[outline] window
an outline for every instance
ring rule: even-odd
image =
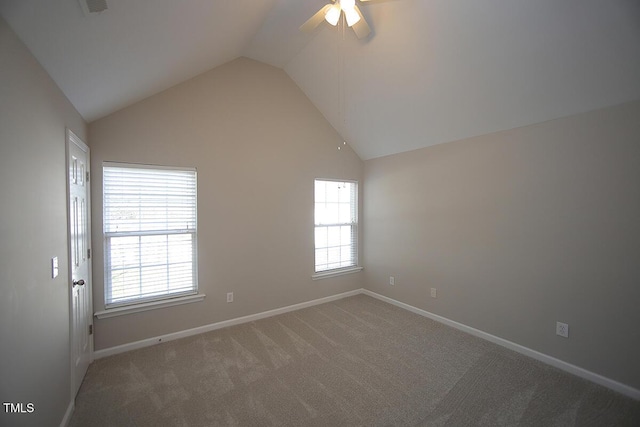
[[[357,225],[357,182],[351,182],[324,180],[315,180],[315,273],[358,266],[357,238],[358,234]]]
[[[169,298],[197,293],[196,240],[196,226],[197,179],[195,169],[177,169],[154,166],[108,163],[103,163],[103,222],[105,253],[105,308]]]

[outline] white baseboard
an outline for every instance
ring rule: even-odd
[[[250,322],[305,308],[360,294],[363,292],[363,288],[313,300],[288,306],[259,313],[223,321],[194,328],[164,335],[150,338],[125,344],[100,350],[94,351],[93,354],[94,359],[98,359],[109,356],[162,343],[203,333],[231,326]]]
[[[75,405],[74,400],[72,399],[68,406],[68,407],[62,420],[60,424],[60,427],[66,427],[68,426],[71,419],[71,417],[74,411]]]
[[[211,331],[231,326],[250,322],[352,296],[360,294],[367,295],[452,327],[522,354],[582,378],[586,379],[637,400],[640,400],[640,390],[548,355],[477,329],[382,295],[366,289],[359,289],[259,313],[219,322],[190,329],[95,351],[93,352],[94,360],[117,354]],[[73,411],[73,401],[63,421],[67,421]]]
[[[608,388],[632,398],[636,400],[640,400],[640,390],[616,381],[561,360],[488,333],[449,319],[429,312],[368,290],[362,288],[361,293],[378,299],[441,323],[507,348],[577,376],[588,380]]]

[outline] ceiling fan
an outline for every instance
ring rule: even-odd
[[[332,0],[333,3],[329,3],[323,7],[317,12],[300,27],[300,30],[304,32],[311,32],[321,23],[324,18],[330,25],[336,26],[343,12],[345,17],[347,26],[352,28],[359,39],[366,37],[371,32],[370,28],[361,12],[355,3],[355,0]],[[359,0],[364,2],[370,0]]]

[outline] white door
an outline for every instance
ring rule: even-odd
[[[89,177],[89,148],[71,131],[67,129],[67,169],[69,200],[69,254],[71,278],[69,285],[71,289],[71,316],[70,320],[71,336],[71,368],[72,398],[75,398],[92,358],[92,307],[91,284],[90,239],[90,211],[89,204],[90,200]]]

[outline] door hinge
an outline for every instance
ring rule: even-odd
[[[93,324],[89,325],[89,335],[92,335],[93,333],[93,325],[91,325]]]
[[[86,182],[89,182],[90,180],[90,174],[88,170],[86,173]]]
[[[91,248],[87,249],[87,258],[90,259],[91,257],[91,249],[89,249]]]

